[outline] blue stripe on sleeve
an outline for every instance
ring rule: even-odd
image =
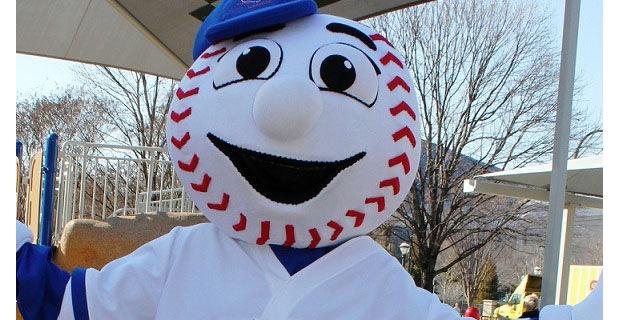
[[[89,320],[85,283],[86,269],[81,268],[77,268],[73,270],[71,281],[71,289],[72,301],[74,317],[77,320]]]

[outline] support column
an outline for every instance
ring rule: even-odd
[[[573,232],[574,228],[575,210],[574,206],[569,206],[563,213],[562,229],[560,247],[560,254],[559,258],[560,264],[558,267],[557,283],[559,284],[556,289],[555,297],[556,297],[554,304],[566,304],[570,265],[570,260],[572,249]]]
[[[560,261],[560,246],[562,235],[563,212],[565,200],[566,176],[566,170],[568,154],[568,148],[572,110],[577,40],[580,5],[580,0],[565,0],[565,9],[561,60],[557,110],[554,143],[552,168],[550,188],[549,211],[547,222],[547,231],[545,245],[545,258],[544,262],[541,300],[541,307],[553,303],[557,300]]]

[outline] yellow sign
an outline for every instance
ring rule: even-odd
[[[568,288],[567,297],[567,304],[573,306],[582,301],[590,294],[596,285],[602,271],[602,266],[594,266],[572,265],[570,267]]]

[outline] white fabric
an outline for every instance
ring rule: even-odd
[[[585,300],[578,304],[573,308],[573,320],[603,320],[603,274],[602,272],[596,286],[592,292],[585,298]]]
[[[572,320],[572,311],[573,307],[568,305],[548,305],[543,308],[540,313],[539,318],[541,320]]]
[[[62,303],[58,318],[59,319],[70,320],[74,320],[73,309],[71,289],[71,279],[70,279],[65,287],[65,291],[64,291]]]
[[[173,229],[170,233],[145,245],[128,256],[108,264],[100,271],[89,269],[86,275],[86,289],[90,320],[103,319],[260,319],[264,320],[299,319],[384,319],[441,320],[460,319],[451,307],[441,303],[435,295],[417,287],[395,259],[371,239],[365,236],[355,238],[343,244],[291,277],[268,246],[257,246],[227,237],[211,224],[202,224],[190,227]],[[70,308],[63,306],[60,319],[72,319]],[[70,294],[65,293],[65,300],[70,301]]]
[[[33,234],[31,230],[25,225],[19,221],[16,220],[16,252],[20,249],[23,244],[27,243],[32,242],[33,238]]]

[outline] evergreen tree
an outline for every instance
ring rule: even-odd
[[[474,301],[475,304],[481,304],[483,300],[498,300],[500,297],[498,276],[496,272],[496,268],[494,263],[492,260],[488,260],[485,267],[489,268],[483,280],[479,291]]]

